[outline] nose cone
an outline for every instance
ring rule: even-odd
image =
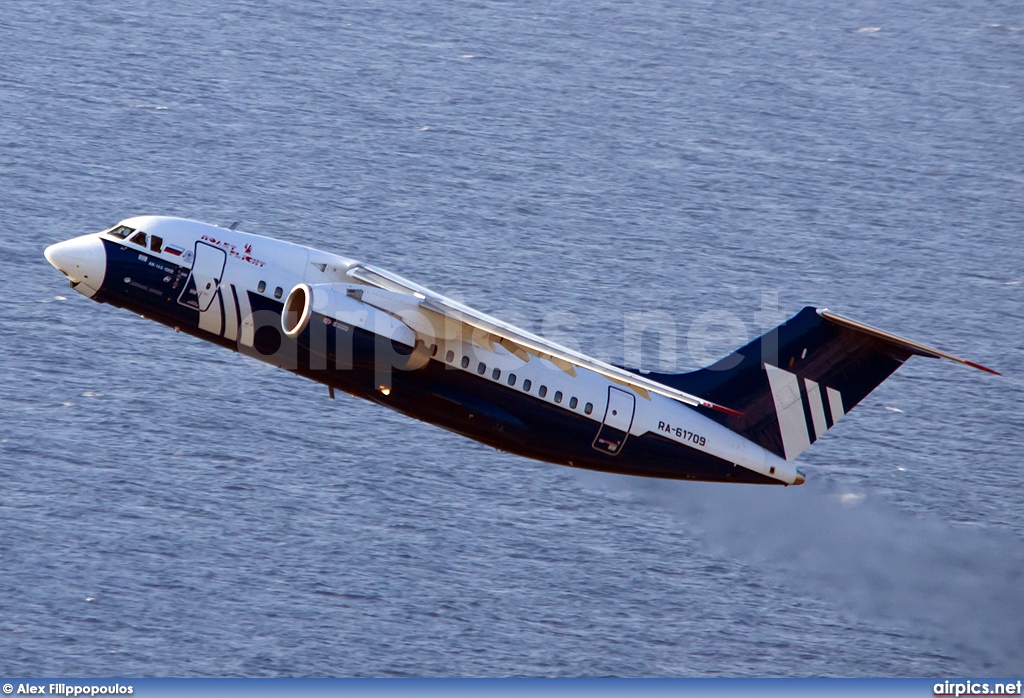
[[[102,241],[97,235],[86,235],[52,245],[45,249],[44,255],[48,262],[68,277],[73,288],[84,295],[91,297],[100,289],[104,278],[106,267],[106,256]]]

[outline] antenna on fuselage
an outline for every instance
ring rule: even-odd
[[[228,229],[233,231],[236,230],[237,226],[239,225],[240,221],[234,221],[229,227]]]

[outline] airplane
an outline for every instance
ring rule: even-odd
[[[92,300],[126,309],[163,324],[326,385],[332,398],[338,389],[510,453],[572,467],[657,478],[754,484],[801,485],[806,477],[792,462],[911,356],[947,359],[999,375],[994,370],[812,306],[712,365],[690,373],[643,373],[604,362],[516,327],[378,267],[324,251],[229,228],[174,217],[131,217],[101,232],[81,236],[46,247],[44,257],[68,278],[73,289]]]

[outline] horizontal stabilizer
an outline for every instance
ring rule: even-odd
[[[900,337],[896,335],[844,317],[836,314],[826,309],[818,309],[818,314],[831,322],[902,346],[912,350],[916,354],[932,358],[941,358],[955,361],[980,370],[997,375],[1003,375],[990,368],[981,365],[952,355],[946,352]]]

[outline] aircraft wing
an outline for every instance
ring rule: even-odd
[[[516,327],[384,270],[364,265],[358,265],[347,272],[348,276],[362,283],[413,296],[418,299],[420,308],[440,315],[498,339],[501,345],[522,357],[523,353],[547,360],[568,373],[574,367],[590,370],[614,382],[630,387],[646,398],[650,392],[658,394],[694,407],[702,407],[741,417],[743,413],[632,373],[624,369],[593,358]],[[365,298],[372,303],[372,298]]]

